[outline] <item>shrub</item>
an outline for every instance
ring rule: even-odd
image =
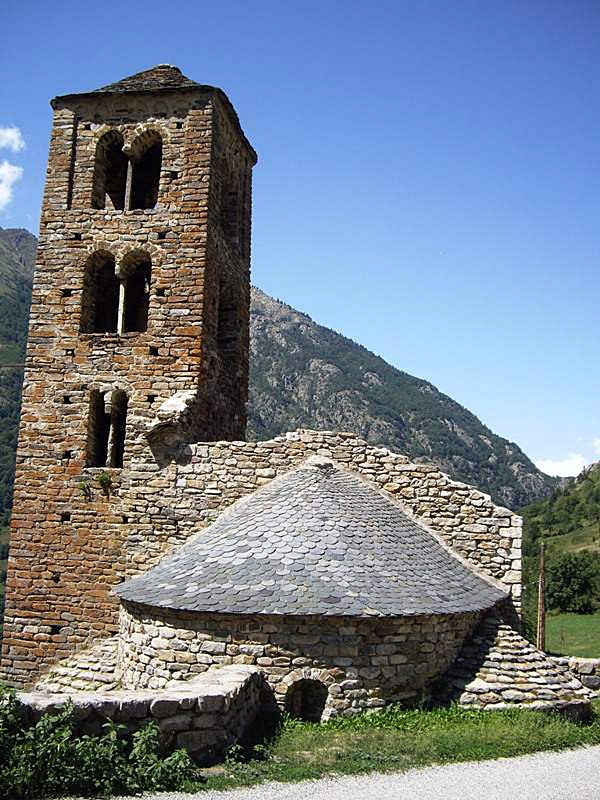
[[[189,788],[194,775],[194,765],[185,750],[178,750],[167,756],[161,752],[159,730],[153,722],[134,733],[130,743],[121,737],[119,727],[112,723],[107,723],[104,736],[74,736],[72,708],[66,707],[55,714],[46,714],[32,727],[24,727],[14,691],[0,686],[0,800],[24,800],[28,798],[49,798],[70,795],[89,796],[121,793],[130,794],[148,790],[178,790]]]
[[[548,566],[546,580],[546,595],[548,607],[562,612],[585,613],[591,613],[595,610],[598,594],[598,587],[600,576],[597,556],[590,551],[583,551],[576,553],[564,553],[552,560]]]

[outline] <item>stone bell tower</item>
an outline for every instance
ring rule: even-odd
[[[131,568],[136,532],[151,530],[159,541],[171,541],[178,525],[158,501],[150,506],[139,501],[145,488],[159,493],[170,464],[185,458],[186,442],[242,439],[245,435],[249,340],[251,172],[257,158],[226,95],[219,89],[191,81],[174,66],[160,65],[94,91],[54,98],[54,115],[34,283],[19,438],[0,677],[17,686],[29,682],[40,670],[95,636],[108,635],[116,629],[115,602],[108,592]]]

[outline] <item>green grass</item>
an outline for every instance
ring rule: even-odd
[[[576,531],[566,534],[554,536],[545,540],[548,551],[565,552],[578,552],[584,550],[600,551],[600,534],[597,523],[593,523],[584,526]]]
[[[477,712],[454,706],[447,709],[407,711],[394,707],[372,714],[363,714],[351,719],[335,720],[320,725],[287,720],[269,744],[259,746],[245,760],[241,752],[225,761],[225,775],[210,776],[203,788],[221,789],[254,784],[269,780],[292,781],[317,778],[329,774],[355,774],[373,771],[400,771],[427,765],[515,756],[545,750],[560,750],[579,746],[600,744],[600,703],[590,724],[574,723],[557,714],[518,710],[502,712]]]
[[[585,657],[600,658],[600,611],[594,614],[580,615],[571,613],[548,615],[546,621],[546,647],[547,651],[555,654],[580,656]]]

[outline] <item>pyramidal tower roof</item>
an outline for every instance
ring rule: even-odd
[[[239,121],[237,114],[225,92],[220,88],[210,85],[201,84],[185,76],[177,66],[166,64],[160,64],[94,90],[57,96],[50,103],[54,109],[73,102],[78,103],[86,102],[96,104],[101,96],[136,94],[153,94],[158,95],[176,92],[195,91],[202,94],[216,95],[222,100],[233,124],[241,134],[251,154],[256,162],[256,153],[244,134]]]
[[[94,91],[114,93],[157,91],[200,87],[201,85],[185,76],[177,66],[166,64],[159,64],[149,69],[139,72]]]
[[[249,496],[237,501],[212,524],[146,573],[119,585],[114,592],[123,600],[158,607],[191,611],[251,614],[341,615],[360,617],[458,613],[488,609],[507,595],[503,590],[482,577],[451,552],[435,535],[406,515],[401,507],[356,475],[328,461],[309,459],[305,464],[276,479]]]

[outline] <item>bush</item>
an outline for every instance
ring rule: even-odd
[[[550,561],[547,569],[546,584],[546,596],[548,608],[564,612],[570,612],[583,614],[592,613],[596,607],[598,596],[598,588],[600,581],[600,571],[597,556],[589,550],[573,553],[564,553]]]
[[[159,729],[152,722],[135,733],[130,743],[119,735],[119,727],[110,722],[106,726],[106,733],[99,737],[74,735],[72,709],[67,707],[55,714],[46,714],[32,727],[24,727],[14,691],[0,686],[0,800],[19,800],[27,798],[49,798],[70,795],[89,796],[121,793],[131,794],[143,791],[178,790],[189,788],[194,774],[194,765],[186,751],[178,750],[169,755],[161,754]]]

